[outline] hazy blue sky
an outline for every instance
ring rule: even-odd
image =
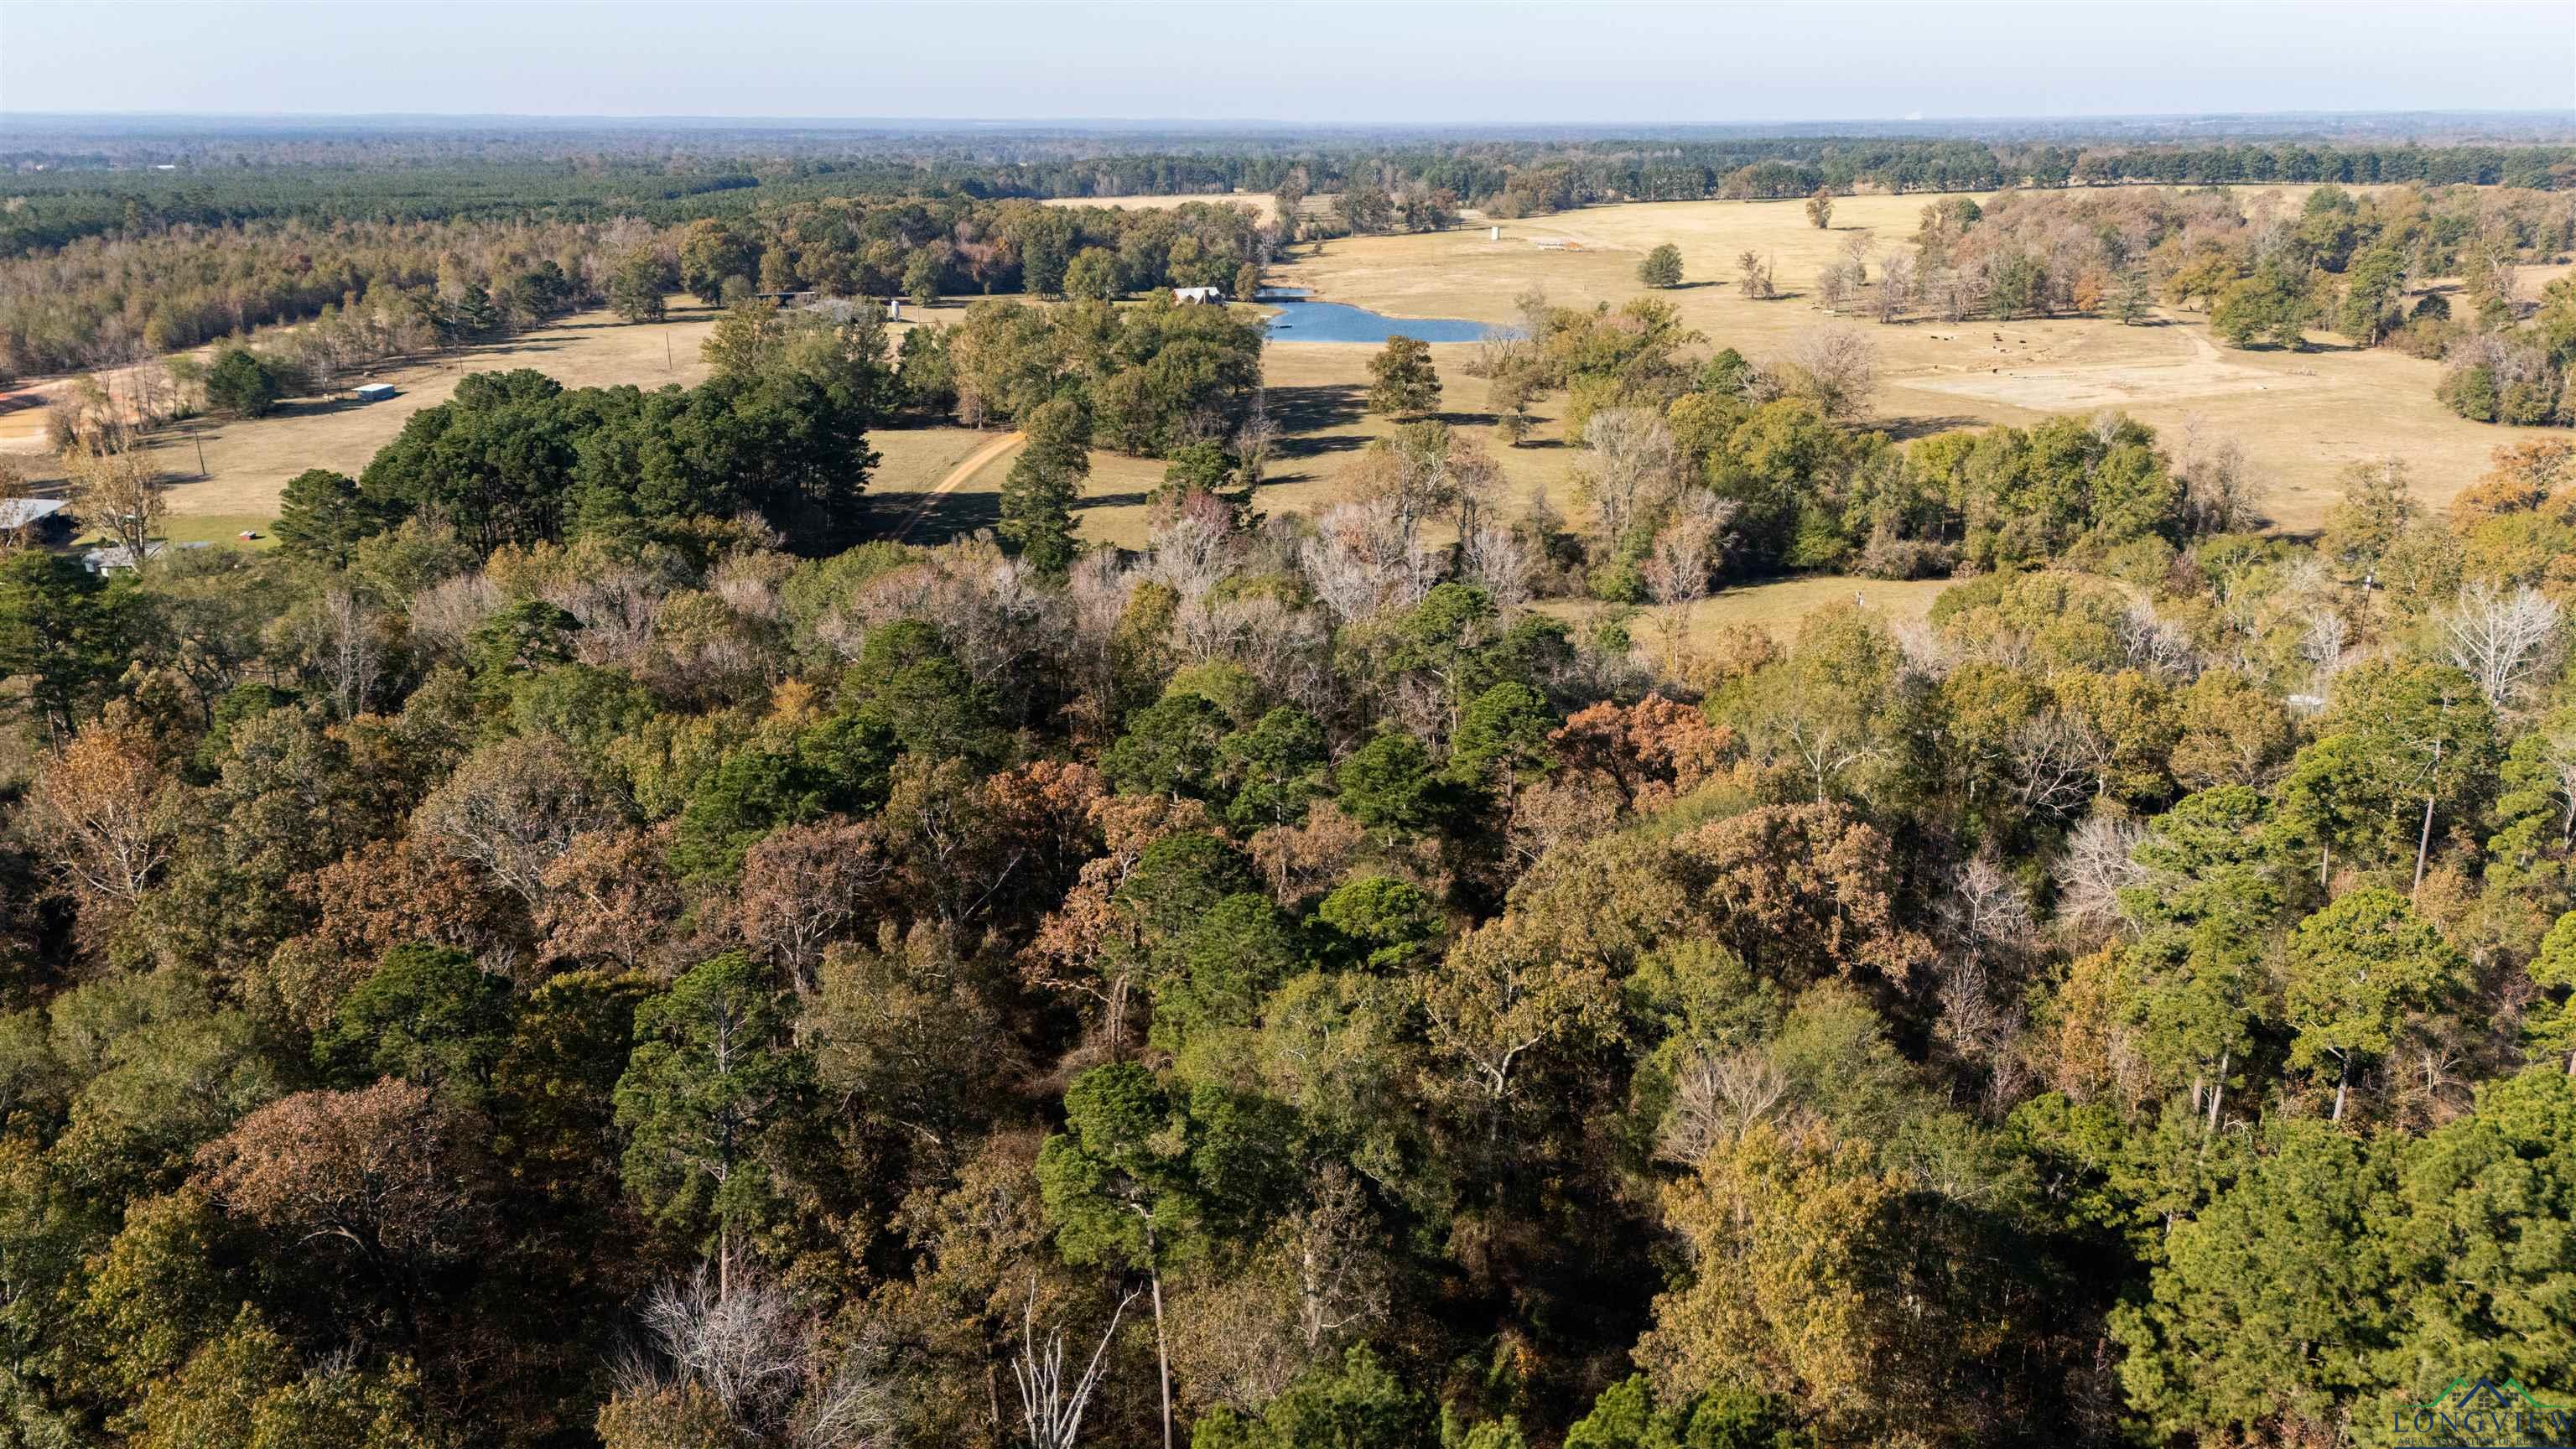
[[[1295,121],[1718,121],[2314,109],[2544,108],[2576,106],[2576,3],[2266,3],[1786,4],[1196,3],[1038,4],[483,3],[467,0],[263,4],[0,1],[0,110],[721,116],[1273,119]]]

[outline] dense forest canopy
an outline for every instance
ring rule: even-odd
[[[950,190],[847,193],[815,188],[686,213],[267,215],[120,223],[11,262],[12,350],[313,314],[293,335],[219,347],[187,403],[252,414],[329,370],[602,302],[641,319],[682,288],[718,307],[695,387],[569,387],[533,368],[468,374],[351,475],[313,467],[285,483],[273,549],[146,550],[155,498],[113,416],[65,416],[78,495],[138,565],[105,574],[12,531],[0,541],[0,859],[0,1426],[28,1446],[607,1449],[1178,1449],[1860,1449],[1864,1446],[2390,1446],[2458,1437],[2415,1413],[2479,1381],[2576,1390],[2576,669],[2576,444],[2523,432],[2438,516],[2393,458],[2356,465],[2313,538],[2263,532],[2241,448],[2109,411],[1903,439],[1869,427],[1869,333],[1839,321],[1756,358],[1690,329],[1658,283],[1618,307],[1517,298],[1523,325],[1464,359],[1507,417],[1558,396],[1581,510],[1507,499],[1494,453],[1442,414],[1442,361],[1397,337],[1367,369],[1380,431],[1333,462],[1335,496],[1310,515],[1267,508],[1278,437],[1250,312],[1176,303],[1170,285],[1246,288],[1294,234],[1222,199],[1133,213]],[[2565,292],[2526,306],[2494,270],[2568,244],[2563,192],[2459,185],[2250,208],[2223,193],[2140,187],[1930,200],[1899,277],[1869,262],[1881,317],[2118,308],[2131,283],[2249,324],[2244,345],[2297,345],[2308,300],[2404,334],[2499,337],[2564,369]],[[1021,431],[994,532],[912,543],[867,498],[891,430],[938,420]],[[1720,582],[1831,568],[1865,583],[1776,633],[1707,616]],[[1092,543],[1076,507],[1096,449],[1155,462],[1143,548]],[[1438,226],[1475,184],[1382,166],[1345,193],[1375,227]],[[778,306],[799,293],[994,293],[894,341],[877,305]],[[2390,315],[2397,283],[2487,262],[2452,313]],[[1789,188],[1828,150],[1705,139]],[[1947,581],[1916,618],[1877,579]]]
[[[2562,1226],[2576,1200],[2576,768],[2564,617],[2576,460],[2562,443],[2512,448],[2446,519],[2420,515],[2396,466],[2363,468],[2313,544],[2245,533],[2226,465],[2114,414],[1899,443],[1854,429],[1829,358],[1704,358],[1650,298],[1619,314],[1532,305],[1532,333],[1489,358],[1587,409],[1588,518],[1501,515],[1489,458],[1425,415],[1348,464],[1351,499],[1315,517],[1259,515],[1258,334],[1219,308],[981,305],[892,360],[880,319],[733,307],[698,388],[565,390],[534,371],[473,376],[352,478],[314,471],[289,486],[278,551],[177,553],[108,579],[38,548],[0,557],[0,661],[37,758],[10,791],[0,875],[0,1216],[8,1225],[0,1403],[31,1444],[809,1445],[1575,1446],[2358,1442],[2459,1375],[2565,1382],[2563,1338],[2525,1333],[2576,1278]],[[870,432],[975,407],[1030,430],[1002,541],[862,542]],[[1858,557],[1871,568],[1961,576],[1919,625],[1838,603],[1781,638],[1537,607],[1566,594],[1657,600],[1680,623],[1716,575]],[[1148,549],[1084,549],[1061,484],[1089,441],[1170,460]]]

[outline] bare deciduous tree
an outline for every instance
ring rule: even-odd
[[[1879,365],[1876,345],[1865,333],[1847,326],[1820,326],[1799,333],[1780,356],[1766,362],[1760,370],[1771,393],[1804,397],[1829,417],[1844,421],[1866,412],[1875,390]]]
[[[2242,446],[2234,437],[2216,433],[2197,415],[2186,418],[2180,442],[2174,450],[2170,472],[2182,489],[2182,511],[2186,527],[2196,534],[2237,531],[2257,522],[2250,501],[2249,465]]]
[[[1314,1181],[1307,1207],[1288,1222],[1284,1236],[1295,1260],[1301,1336],[1310,1354],[1322,1353],[1343,1329],[1384,1317],[1388,1310],[1388,1285],[1365,1199],[1355,1174],[1339,1164],[1328,1164]]]
[[[1010,1366],[1023,1403],[1023,1421],[1029,1449],[1072,1449],[1079,1439],[1081,1421],[1106,1371],[1105,1355],[1125,1311],[1138,1295],[1133,1290],[1120,1300],[1089,1361],[1077,1376],[1067,1378],[1066,1341],[1061,1325],[1051,1326],[1041,1344],[1036,1331],[1037,1287],[1034,1274],[1022,1313],[1022,1343]]]
[[[1662,608],[1667,669],[1676,669],[1682,639],[1686,636],[1693,607],[1708,594],[1724,528],[1739,506],[1704,490],[1687,490],[1662,529],[1657,533],[1642,572],[1651,595]]]
[[[1738,286],[1742,295],[1748,299],[1767,300],[1777,296],[1771,262],[1756,251],[1748,249],[1739,254],[1737,261],[1739,276]]]
[[[1526,604],[1532,596],[1535,566],[1517,532],[1488,518],[1461,536],[1459,544],[1461,574],[1464,580],[1486,590],[1498,607],[1508,613]]]
[[[2125,611],[2118,627],[2120,643],[2129,662],[2142,671],[2189,679],[2200,671],[2200,658],[2186,631],[2158,616],[2151,604],[2139,602]]]
[[[115,541],[138,572],[149,562],[150,541],[165,519],[167,505],[159,471],[145,450],[128,442],[116,443],[100,440],[76,445],[64,454],[73,506],[85,522]]]
[[[740,1423],[755,1424],[782,1418],[804,1377],[804,1346],[787,1293],[740,1273],[724,1292],[703,1264],[686,1281],[661,1283],[648,1294],[640,1313],[645,1328],[673,1371],[707,1389]]]
[[[373,700],[374,686],[384,670],[385,654],[381,615],[355,590],[337,585],[327,588],[310,618],[311,636],[308,653],[324,679],[338,716],[345,720],[367,711]]]
[[[1455,435],[1446,426],[1433,422],[1401,428],[1393,438],[1371,444],[1346,475],[1352,500],[1382,508],[1395,525],[1400,546],[1409,552],[1417,543],[1421,524],[1458,502],[1462,453]],[[1480,460],[1479,486],[1490,485],[1490,460]]]
[[[2024,1025],[2014,989],[2033,937],[2033,916],[2027,896],[1993,858],[1981,855],[1960,868],[1949,892],[1936,903],[1935,914],[1946,951],[1938,995],[1938,1034],[1965,1060],[1978,1066],[1986,1074],[1990,1105],[1998,1110],[2019,1097],[2027,1071],[2016,1050]]]
[[[2065,710],[2051,708],[2031,717],[2012,731],[2005,746],[2009,771],[2024,806],[2036,813],[2071,814],[2093,796],[2107,742],[2091,723]]]
[[[1882,257],[1879,264],[1880,276],[1874,299],[1876,315],[1882,324],[1896,323],[1912,308],[1915,298],[1916,266],[1912,251],[1900,247]]]
[[[1408,538],[1406,528],[1384,500],[1363,504],[1343,504],[1330,509],[1317,522],[1318,534],[1301,544],[1300,561],[1324,605],[1344,622],[1370,617],[1384,607],[1405,607],[1419,601],[1437,579],[1437,562],[1433,552],[1416,537]]]
[[[2489,702],[2502,710],[2516,705],[2555,662],[2559,652],[2561,611],[2556,602],[2526,584],[2507,591],[2480,579],[2465,586],[2440,616],[2450,660],[2475,681]]]
[[[480,571],[448,577],[413,594],[406,608],[413,640],[432,650],[449,653],[460,651],[468,635],[507,602],[498,586]]]
[[[2330,676],[2342,667],[2350,636],[2349,626],[2340,613],[2330,606],[2321,603],[2310,612],[2301,636],[2300,652],[2317,668],[2321,676]]]
[[[678,1384],[689,1384],[713,1399],[740,1430],[757,1442],[790,1444],[796,1449],[878,1449],[893,1442],[895,1418],[892,1394],[858,1351],[835,1355],[826,1350],[820,1328],[798,1313],[787,1291],[737,1272],[723,1288],[702,1265],[687,1281],[662,1283],[649,1293],[640,1312],[650,1349],[632,1355],[619,1367],[619,1398],[650,1400]]]
[[[1202,509],[1186,508],[1154,533],[1150,541],[1146,577],[1172,588],[1184,601],[1200,598],[1231,570],[1229,530],[1225,523]]]
[[[616,825],[617,813],[564,745],[543,737],[501,740],[470,755],[442,786],[425,799],[414,815],[415,830],[452,857],[480,867],[499,885],[519,895],[533,908],[542,908],[547,897],[546,871],[579,834]]]
[[[1682,481],[1684,461],[1673,435],[1658,412],[1642,408],[1611,408],[1595,413],[1586,425],[1584,440],[1590,453],[1580,475],[1580,486],[1595,509],[1597,531],[1605,544],[1616,544],[1633,526],[1659,509]]]
[[[1924,279],[1924,290],[1937,304],[1945,321],[1959,322],[1981,309],[1985,302],[1986,281],[1980,266],[1940,269]]]
[[[1711,1151],[1737,1140],[1755,1124],[1776,1119],[1790,1094],[1790,1082],[1767,1054],[1755,1048],[1695,1057],[1676,1077],[1673,1097],[1658,1131],[1656,1154],[1664,1160],[1688,1167],[1697,1165]]]
[[[2104,814],[2088,815],[2070,834],[2063,852],[2052,871],[2059,888],[2058,913],[2062,919],[2093,929],[2106,929],[2124,918],[2118,892],[2143,881],[2147,872],[2133,860],[2133,852],[2145,833],[2142,827],[2127,818]]]

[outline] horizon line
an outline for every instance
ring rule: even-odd
[[[2219,109],[2211,110],[1922,114],[1865,116],[1762,116],[1690,119],[1529,119],[1493,118],[1437,121],[1388,119],[1303,120],[1289,117],[910,115],[805,115],[653,112],[363,111],[17,110],[0,105],[0,120],[115,120],[416,122],[421,121],[573,122],[739,124],[869,127],[925,124],[991,126],[1035,125],[1285,127],[1336,130],[1381,129],[1454,130],[1502,126],[1645,127],[1672,128],[1779,125],[1950,125],[1999,122],[2350,119],[2382,117],[2565,118],[2576,122],[2576,107],[2470,107],[2429,105],[2372,109]]]

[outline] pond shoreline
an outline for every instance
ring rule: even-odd
[[[1265,324],[1271,341],[1380,345],[1396,335],[1434,343],[1478,342],[1500,329],[1488,324],[1465,319],[1395,317],[1346,304],[1312,300],[1312,289],[1300,287],[1263,288],[1250,299],[1254,305],[1270,309]]]

